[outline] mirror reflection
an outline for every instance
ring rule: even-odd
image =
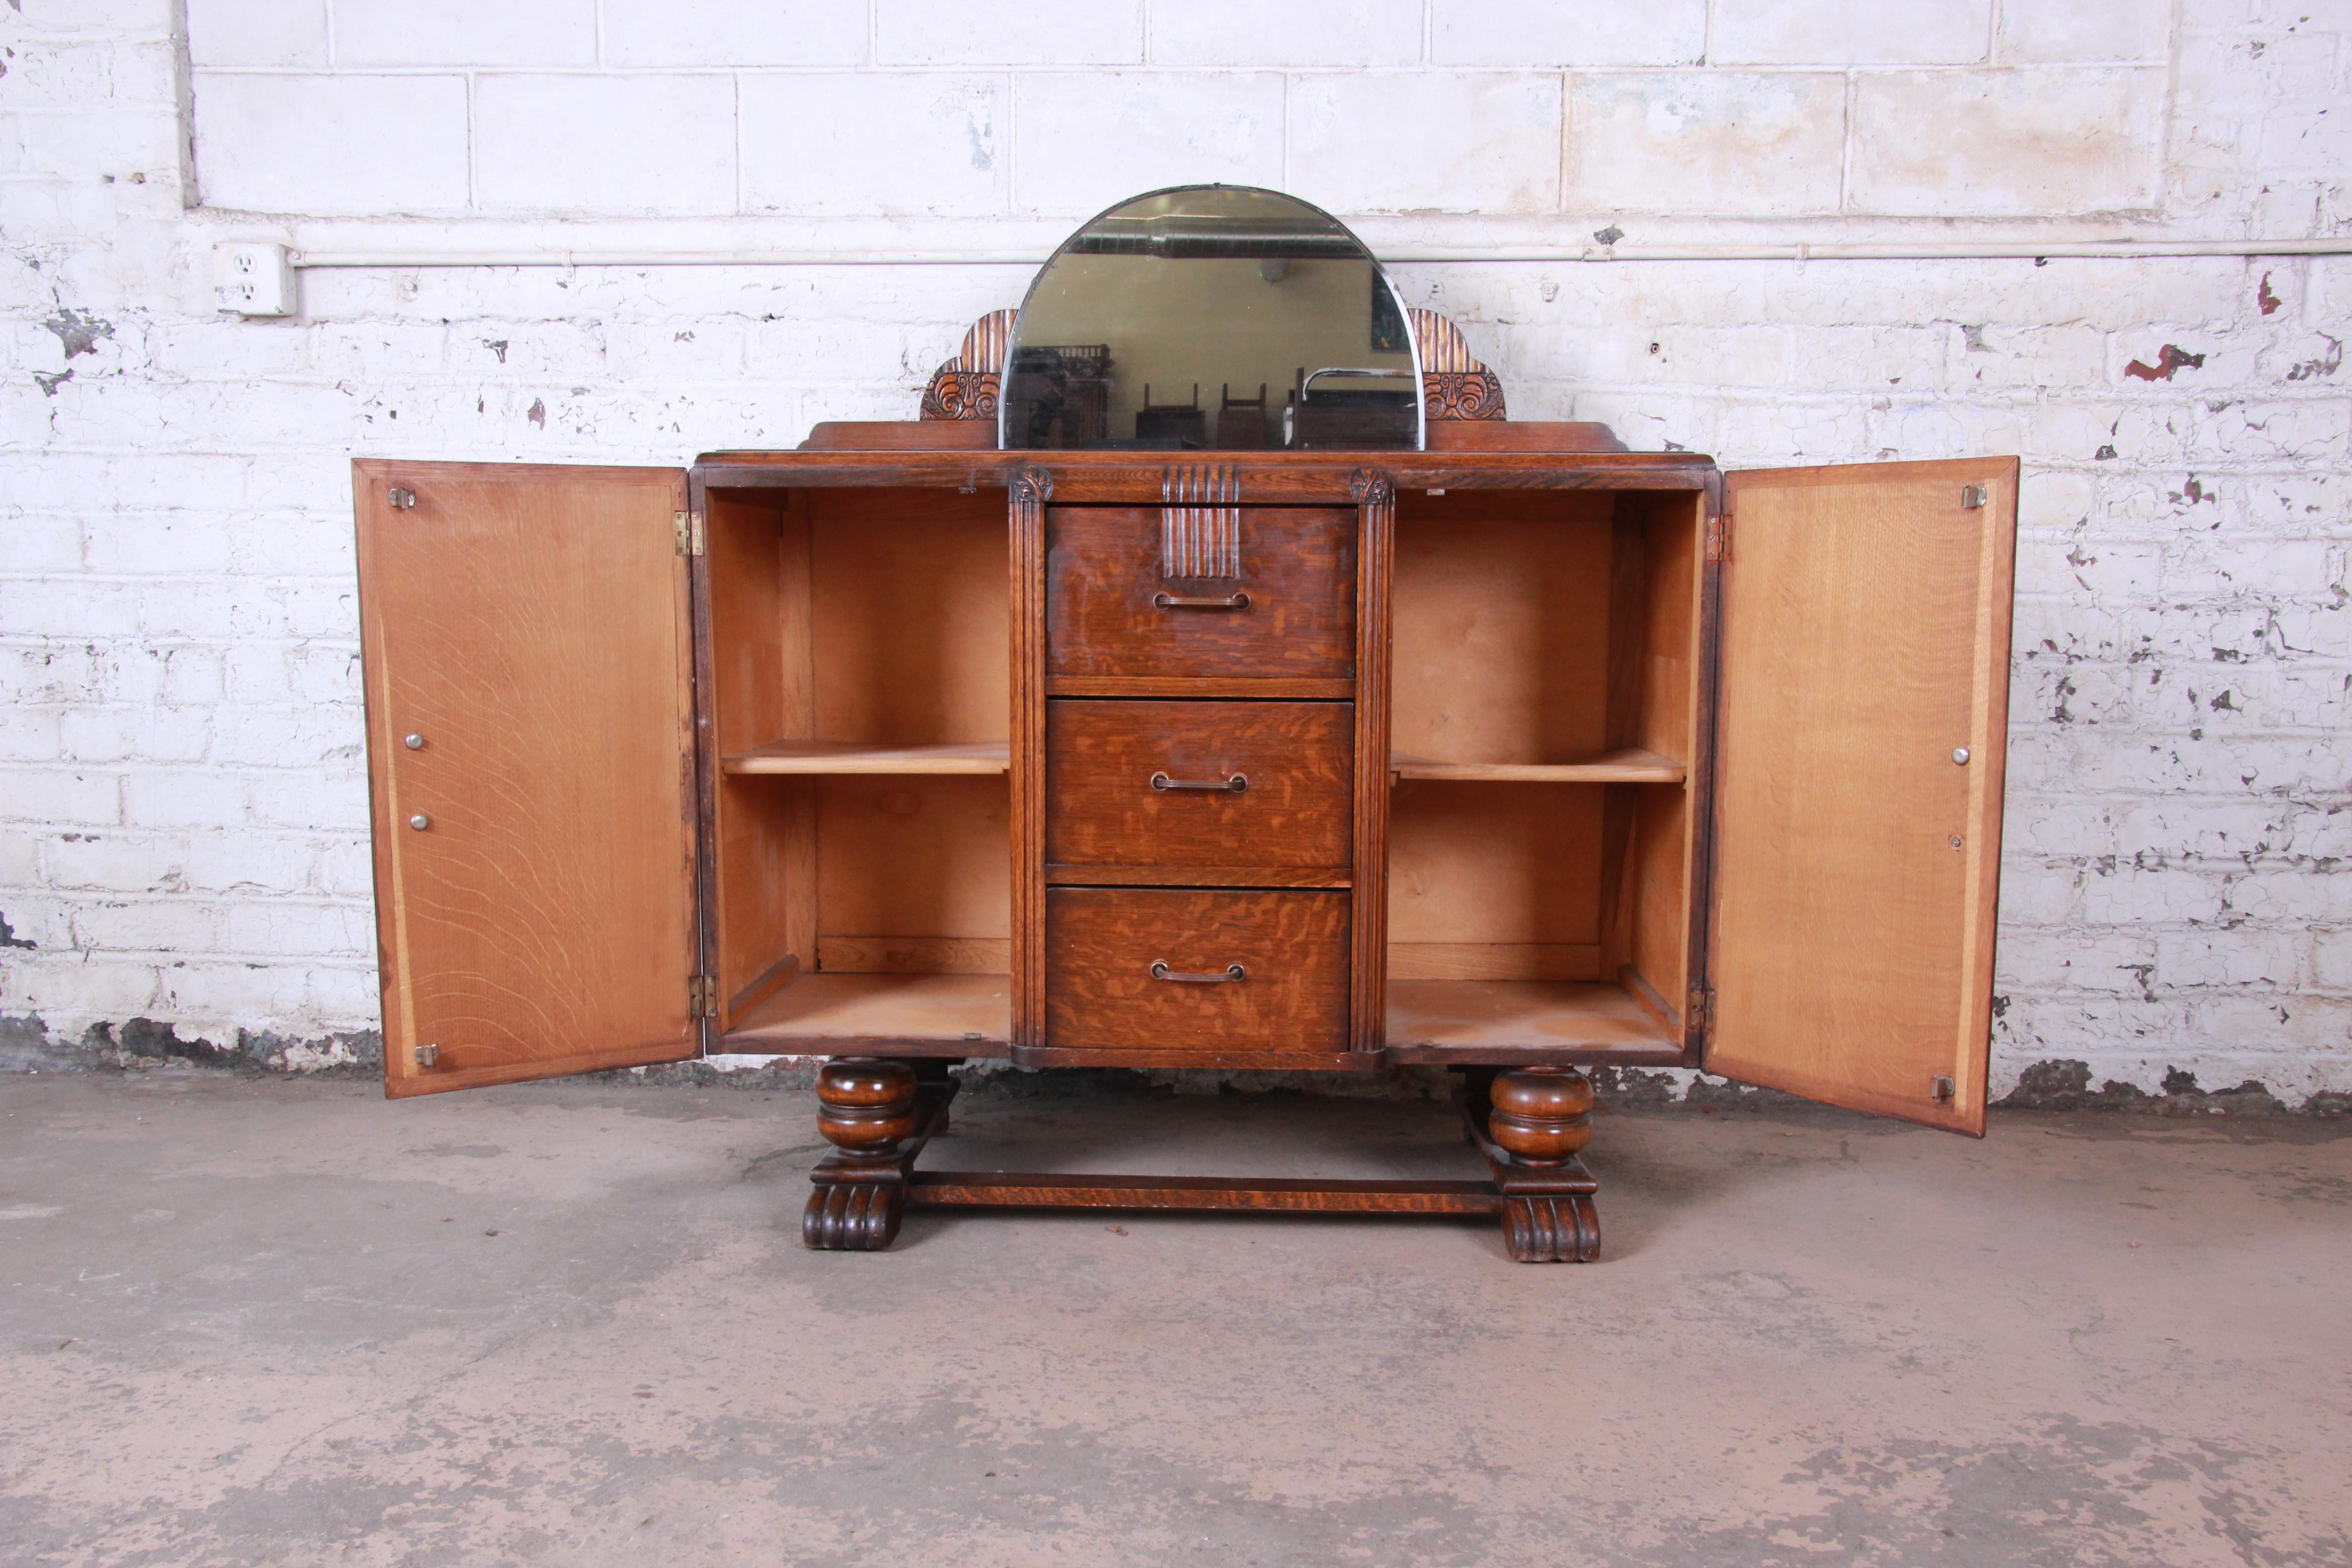
[[[1402,304],[1368,249],[1335,218],[1292,196],[1249,187],[1191,186],[1156,193],[1124,203],[1082,226],[1040,271],[1019,314],[1006,362],[1000,407],[1002,446],[1008,448],[1192,450],[1416,448],[1422,445],[1420,378]]]

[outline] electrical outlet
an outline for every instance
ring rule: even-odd
[[[271,243],[232,242],[215,246],[215,283],[217,308],[222,311],[250,317],[283,317],[295,311],[296,285],[286,246]]]

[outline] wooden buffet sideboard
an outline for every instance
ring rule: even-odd
[[[821,1125],[838,1151],[815,1171],[804,1234],[818,1247],[886,1247],[907,1204],[1494,1213],[1523,1261],[1595,1256],[1587,1068],[1680,1066],[1969,1133],[1984,1128],[2017,471],[2011,458],[1725,473],[1704,456],[1625,453],[1596,426],[1513,425],[1432,379],[1426,449],[1000,450],[993,422],[987,321],[907,425],[822,426],[800,451],[710,453],[688,470],[360,461],[354,465],[387,1087],[394,1097],[720,1054],[822,1056]],[[1376,1183],[923,1172],[916,1157],[947,1117],[955,1062],[995,1057],[1021,1065],[1370,1071],[1398,1062],[1451,1068],[1486,1181]]]

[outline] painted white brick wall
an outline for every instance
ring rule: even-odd
[[[1278,184],[1341,211],[1378,244],[1712,240],[2344,234],[2352,210],[2352,12],[2273,0],[1721,1],[1347,0],[1282,8],[1202,0],[11,0],[0,21],[0,1012],[14,1047],[149,1018],[192,1037],[309,1041],[291,1059],[322,1060],[376,1023],[348,488],[352,455],[679,463],[707,447],[793,445],[817,418],[902,417],[972,317],[1018,300],[1027,267],[398,268],[307,271],[297,319],[241,322],[211,313],[208,250],[217,237],[276,237],[328,248],[958,247],[1037,253],[1097,205],[1157,183],[1211,178]],[[1607,419],[1635,446],[1706,449],[1734,466],[2013,452],[2025,458],[1995,1091],[2047,1058],[2152,1091],[2176,1068],[2214,1089],[2257,1078],[2285,1100],[2352,1089],[2352,260],[2218,259],[1399,266],[1407,293],[1457,319],[1524,416]]]

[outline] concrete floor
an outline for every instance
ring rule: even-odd
[[[801,1093],[560,1084],[388,1104],[369,1086],[161,1072],[0,1079],[0,1563],[25,1563],[1229,1564],[2352,1564],[2352,1139],[2331,1126],[2009,1114],[1983,1143],[1836,1114],[1607,1114],[1591,1161],[1603,1184],[1604,1261],[1586,1268],[1511,1266],[1484,1222],[916,1215],[888,1255],[807,1254],[796,1240],[814,1107]],[[1097,1091],[1076,1098],[967,1100],[935,1165],[1019,1160],[998,1139],[1059,1140],[1064,1168],[1470,1173],[1441,1107],[1285,1097],[1156,1100]]]

